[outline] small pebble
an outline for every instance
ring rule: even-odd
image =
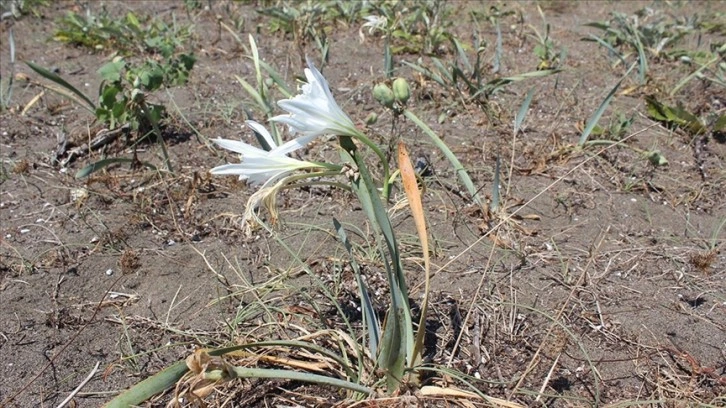
[[[105,272],[107,276],[111,276],[113,274],[113,270],[111,269],[107,269],[109,270],[105,270],[107,271]]]

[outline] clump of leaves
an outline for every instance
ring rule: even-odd
[[[709,50],[677,50],[670,54],[673,57],[690,66],[694,66],[695,70],[680,81],[671,89],[670,93],[671,97],[677,93],[690,81],[695,78],[715,84],[726,88],[726,43],[715,43],[710,45]]]
[[[355,12],[342,7],[327,7],[330,5],[319,2],[309,3],[295,2],[286,2],[279,6],[258,9],[258,13],[270,17],[269,28],[273,33],[280,32],[291,36],[298,49],[301,61],[305,61],[305,45],[309,42],[314,42],[321,53],[323,63],[327,62],[329,47],[327,34],[331,32],[339,14],[346,12]]]
[[[58,21],[58,28],[53,36],[55,40],[96,50],[113,50],[125,55],[130,55],[135,52],[158,54],[168,57],[184,44],[191,34],[191,26],[180,27],[175,24],[169,25],[159,19],[148,18],[144,21],[140,20],[134,13],[129,12],[122,18],[112,17],[104,8],[97,16],[89,13],[85,15],[69,12]]]
[[[635,115],[628,116],[621,112],[617,112],[610,120],[609,124],[606,126],[595,125],[590,134],[597,137],[602,140],[610,140],[617,141],[622,139],[628,132],[635,119]]]
[[[32,15],[39,18],[42,14],[42,8],[51,4],[51,0],[6,0],[0,2],[0,16],[3,20],[12,17],[17,19],[25,15]]]
[[[684,107],[679,104],[675,106],[670,106],[657,100],[654,96],[647,96],[646,100],[648,116],[653,119],[660,122],[669,127],[681,129],[692,135],[698,135],[710,132],[716,137],[719,137],[726,132],[726,115],[710,115],[699,117],[688,111]]]
[[[371,2],[370,7],[364,10],[365,13],[377,16],[386,22],[386,27],[381,27],[390,43],[390,47],[393,54],[407,53],[414,54],[440,54],[448,51],[449,40],[456,37],[450,31],[454,23],[452,18],[453,10],[444,0],[426,0],[424,1],[415,1]]]
[[[648,57],[659,58],[666,56],[665,51],[679,42],[684,36],[693,31],[696,27],[679,24],[676,20],[667,18],[646,7],[629,16],[619,12],[613,12],[611,20],[599,22],[592,22],[584,25],[601,30],[602,34],[598,36],[592,34],[584,41],[594,41],[605,47],[625,65],[630,56],[635,52],[637,56],[639,71],[639,76],[641,83],[645,83],[648,70]]]
[[[159,124],[166,114],[165,106],[148,101],[149,94],[162,88],[185,84],[196,60],[192,54],[181,54],[181,55],[159,61],[150,59],[139,65],[131,65],[122,57],[118,57],[101,67],[98,72],[103,80],[99,90],[97,104],[58,75],[42,67],[27,61],[29,67],[42,76],[60,87],[46,86],[50,89],[70,98],[93,113],[98,121],[112,130],[122,126],[127,126],[138,135],[144,136],[155,133],[164,154],[167,168],[171,171],[171,165],[161,135]],[[100,162],[94,163],[78,172],[75,177],[81,178],[109,164],[132,159],[105,159]]]
[[[420,74],[451,92],[465,103],[476,103],[484,108],[486,113],[490,114],[488,108],[488,100],[495,94],[510,84],[524,80],[548,76],[558,73],[560,69],[543,69],[504,77],[499,75],[488,79],[484,73],[483,60],[484,47],[478,47],[476,58],[472,65],[460,43],[454,39],[454,44],[459,57],[445,63],[436,57],[431,58],[432,68],[426,67],[421,59],[415,64],[404,61],[404,63]]]
[[[99,95],[99,103],[95,110],[96,119],[109,125],[111,129],[128,123],[132,129],[144,134],[153,128],[153,123],[157,123],[166,115],[165,106],[148,102],[148,94],[162,88],[182,85],[187,82],[189,74],[195,63],[195,57],[189,53],[161,62],[150,59],[140,65],[129,65],[125,59],[119,57],[101,67],[98,71],[103,80]]]

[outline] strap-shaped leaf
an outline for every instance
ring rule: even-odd
[[[400,141],[398,147],[398,161],[403,185],[408,201],[421,245],[424,259],[425,279],[425,285],[424,294],[421,307],[421,314],[412,352],[413,358],[408,362],[411,368],[421,365],[423,351],[426,328],[426,319],[428,308],[428,299],[430,288],[430,261],[428,237],[421,196],[418,185],[415,171],[411,162],[410,157],[403,141]],[[419,378],[413,378],[416,382]]]
[[[363,319],[366,325],[368,338],[369,348],[371,355],[376,356],[378,352],[378,345],[380,337],[380,332],[378,320],[373,307],[372,302],[368,293],[368,289],[363,280],[360,268],[353,255],[352,248],[344,228],[336,218],[332,219],[339,238],[350,256],[350,263],[356,278],[360,293],[361,307],[363,315]]]
[[[81,100],[87,103],[88,107],[91,111],[95,111],[96,107],[94,103],[85,95],[62,78],[56,74],[42,67],[31,62],[26,61],[27,65],[36,72],[45,78],[52,81],[81,98]]]

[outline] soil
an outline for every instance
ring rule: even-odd
[[[526,406],[598,406],[621,402],[644,406],[726,406],[726,199],[726,143],[714,135],[691,135],[648,118],[644,95],[664,95],[693,69],[666,58],[650,60],[648,83],[640,87],[635,73],[627,78],[600,123],[606,126],[619,112],[634,119],[623,145],[664,154],[669,165],[656,167],[630,147],[614,146],[573,150],[584,125],[625,71],[601,46],[581,39],[598,30],[582,24],[608,19],[614,9],[629,15],[645,6],[671,17],[725,15],[725,3],[542,2],[498,4],[517,13],[502,19],[501,77],[537,69],[532,26],[544,30],[539,4],[557,45],[567,49],[560,74],[513,84],[489,99],[486,113],[400,63],[431,60],[414,54],[396,54],[397,73],[414,85],[409,108],[445,139],[489,199],[498,156],[501,161],[502,206],[499,212],[483,213],[458,189],[455,171],[416,126],[400,118],[395,125],[410,151],[429,160],[435,174],[427,178],[424,202],[434,249],[428,360],[485,380],[473,384],[486,395]],[[247,111],[262,119],[235,76],[255,83],[254,68],[244,49],[248,34],[255,35],[262,59],[282,73],[291,88],[304,69],[303,54],[320,63],[317,46],[268,29],[270,18],[254,12],[263,6],[250,2],[210,2],[190,11],[180,2],[89,2],[96,14],[103,7],[119,17],[128,12],[193,25],[192,48],[198,59],[188,84],[152,96],[171,111],[163,131],[174,174],[162,174],[139,166],[113,165],[82,180],[73,177],[78,170],[102,157],[131,157],[133,150],[123,138],[61,166],[54,158],[63,138],[81,145],[96,134],[92,115],[77,105],[37,85],[45,81],[21,62],[27,60],[52,69],[91,96],[101,83],[95,70],[114,56],[113,50],[93,50],[53,41],[57,20],[68,11],[85,12],[78,2],[62,2],[37,8],[38,13],[2,20],[0,35],[3,88],[10,68],[8,34],[12,28],[16,57],[15,72],[31,80],[15,80],[10,108],[0,114],[0,316],[1,406],[56,406],[100,363],[100,368],[73,399],[74,407],[100,406],[125,389],[192,354],[193,350],[265,339],[295,337],[325,321],[340,324],[338,313],[327,303],[320,282],[355,311],[357,290],[331,222],[333,217],[343,220],[362,256],[378,304],[385,308],[383,274],[365,218],[349,192],[321,187],[286,190],[279,195],[279,223],[246,236],[240,222],[248,196],[256,190],[231,177],[212,177],[207,170],[237,158],[208,143],[214,137],[255,141],[244,125]],[[371,85],[382,80],[383,41],[356,23],[336,23],[329,29],[330,56],[323,70],[340,105],[361,127],[370,112],[381,116],[368,130],[379,143],[388,144],[393,118],[371,98]],[[211,406],[346,405],[339,392],[293,382],[240,380],[222,387],[206,400]],[[391,212],[403,249],[413,303],[421,299],[421,249],[405,204]],[[702,114],[725,112],[726,89],[696,78],[668,101]],[[451,31],[468,44],[477,31],[486,46],[486,75],[490,74],[496,32],[486,20],[473,23],[466,11],[489,11],[484,4],[450,2],[458,10]],[[512,121],[531,86],[536,90],[522,131],[513,138]],[[704,48],[724,42],[723,30],[685,38],[685,47]],[[164,167],[159,143],[137,145],[138,159]],[[336,158],[336,151],[321,141],[302,154],[313,159]],[[435,374],[429,384],[467,388],[450,377]],[[266,331],[272,318],[291,324],[285,331]],[[147,404],[162,407],[173,397],[173,389]],[[447,405],[443,398],[418,401],[425,405]],[[401,204],[402,193],[395,191],[392,204]],[[276,291],[253,290],[274,283]],[[404,394],[396,403],[411,404]]]

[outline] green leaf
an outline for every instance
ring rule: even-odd
[[[526,116],[534,94],[536,88],[532,87],[528,92],[515,118],[514,125],[514,133],[517,134],[520,130]]]
[[[655,120],[663,122],[669,122],[672,120],[670,113],[665,106],[659,102],[652,96],[645,96],[646,104],[646,109],[649,117]]]
[[[81,100],[87,103],[88,105],[86,108],[94,112],[96,108],[94,103],[86,96],[59,76],[42,67],[31,62],[26,61],[26,65],[39,74],[47,79],[52,81],[81,98]]]
[[[120,81],[122,77],[121,73],[125,66],[125,61],[121,58],[115,60],[104,65],[97,70],[102,79],[108,81],[112,82],[116,82]]]
[[[647,157],[651,164],[655,166],[663,166],[668,164],[668,162],[666,158],[658,151],[652,151],[647,154]]]
[[[386,36],[384,46],[384,71],[386,78],[392,78],[393,74],[393,59],[389,36]]]
[[[103,408],[127,408],[131,406],[141,405],[145,401],[155,395],[171,388],[189,371],[185,361],[180,361],[158,373],[136,384],[106,404]]]
[[[655,120],[662,122],[667,125],[677,126],[693,134],[701,134],[707,130],[699,118],[679,106],[673,107],[661,103],[651,96],[646,96],[646,107],[649,117]]]
[[[726,131],[726,115],[721,115],[716,121],[714,125],[714,132],[717,132]]]
[[[635,66],[633,64],[626,73],[615,85],[601,103],[598,109],[593,114],[588,121],[586,126],[581,135],[578,142],[578,146],[584,146],[589,136],[594,129],[610,103],[618,89],[624,80],[630,73]]]
[[[362,278],[360,267],[353,255],[352,248],[344,228],[336,218],[332,219],[339,238],[350,256],[350,264],[354,272],[360,293],[361,307],[363,318],[367,328],[367,333],[370,353],[375,357],[378,353],[378,346],[380,338],[380,330],[378,320],[364,280]]]
[[[138,161],[133,159],[127,158],[106,158],[93,163],[83,168],[76,173],[75,178],[80,179],[86,177],[94,172],[102,169],[112,164],[121,163],[133,163]],[[152,170],[156,170],[156,167],[146,162],[141,163]]]
[[[111,84],[107,84],[102,87],[100,96],[99,97],[99,102],[100,106],[105,108],[109,108],[113,107],[116,103],[117,99],[117,95],[119,94],[120,90],[116,85]]]
[[[140,82],[147,91],[152,92],[161,88],[164,83],[164,78],[165,76],[162,67],[157,64],[152,64],[154,65],[149,65],[143,68],[138,74]],[[173,82],[173,78],[172,80],[169,82]]]
[[[556,74],[562,71],[561,69],[550,69],[544,70],[533,71],[508,77],[498,78],[490,81],[476,93],[470,97],[473,99],[483,93],[487,97],[493,95],[507,85],[512,83],[534,78],[543,77]]]
[[[245,80],[238,76],[235,77],[249,95],[253,98],[260,108],[264,111],[266,116],[270,115],[272,111],[272,107],[268,105],[267,101],[263,98],[257,90]]]
[[[387,389],[389,393],[399,389],[404,376],[406,360],[411,361],[413,357],[414,334],[408,299],[408,294],[403,273],[401,260],[393,228],[376,186],[368,170],[364,159],[356,149],[355,145],[350,137],[339,137],[341,147],[348,156],[346,161],[352,161],[357,165],[359,177],[352,181],[352,187],[363,207],[376,232],[382,235],[387,251],[380,249],[386,270],[390,289],[391,305],[387,313],[381,337],[378,359],[378,367],[386,372],[386,379]]]

